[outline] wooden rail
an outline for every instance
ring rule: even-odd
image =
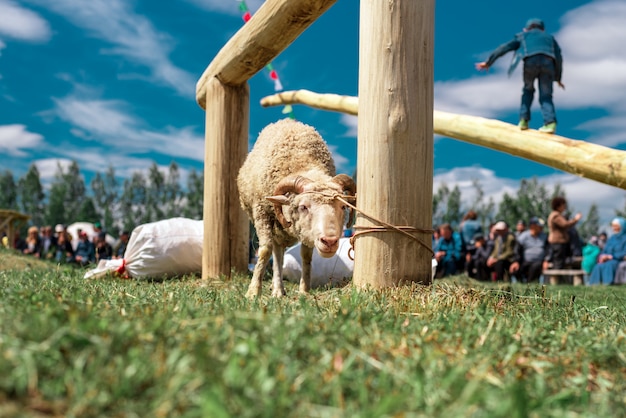
[[[619,188],[626,189],[626,152],[579,140],[575,140],[560,136],[542,133],[536,130],[521,131],[517,126],[500,121],[473,116],[455,114],[434,110],[433,115],[433,131],[437,134],[507,153]],[[359,106],[357,97],[332,94],[320,94],[305,90],[288,91],[266,97],[261,100],[261,106],[271,106],[287,104],[302,104],[321,109],[357,115]]]

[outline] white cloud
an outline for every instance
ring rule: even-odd
[[[0,153],[6,153],[11,156],[23,156],[27,154],[22,150],[35,148],[39,146],[43,139],[42,135],[35,133],[29,132],[24,125],[18,124],[14,124],[10,125],[0,125]]]
[[[39,4],[63,16],[75,25],[87,30],[92,36],[110,43],[112,47],[101,52],[105,54],[119,55],[136,64],[147,67],[151,70],[153,79],[176,90],[180,94],[189,95],[195,92],[195,78],[188,72],[174,65],[169,58],[169,54],[174,45],[173,39],[168,35],[157,31],[149,20],[133,12],[129,7],[129,3],[122,0],[57,0],[53,1],[34,0]]]
[[[105,147],[115,156],[117,165],[117,155],[122,156],[135,153],[151,153],[187,158],[198,161],[202,161],[204,156],[204,136],[195,133],[194,128],[189,127],[179,128],[167,126],[158,132],[145,126],[145,122],[131,114],[128,103],[117,100],[103,100],[98,98],[86,97],[81,92],[61,98],[54,98],[55,107],[50,113],[73,125],[71,131],[77,137],[91,141],[90,147],[101,146]]]
[[[48,23],[36,13],[31,10],[22,7],[11,0],[0,0],[0,35],[24,41],[47,41],[51,35]],[[0,50],[4,44],[0,41]]]

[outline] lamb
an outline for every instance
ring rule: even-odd
[[[335,196],[345,196],[345,200],[357,194],[354,180],[346,174],[335,175],[335,166],[330,152],[325,142],[316,130],[312,127],[290,119],[283,119],[264,128],[259,135],[257,141],[240,169],[237,180],[241,205],[254,224],[259,240],[258,260],[246,296],[251,298],[261,296],[263,275],[272,254],[273,260],[272,297],[281,297],[285,295],[282,271],[285,248],[300,242],[303,267],[299,287],[300,292],[307,293],[311,286],[311,262],[314,248],[325,258],[332,257],[337,252],[347,212],[350,225],[354,219],[354,212]]]

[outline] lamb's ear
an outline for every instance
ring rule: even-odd
[[[277,195],[275,196],[267,196],[266,199],[272,203],[274,204],[283,205],[287,205],[289,204],[289,200],[286,196],[282,195]]]

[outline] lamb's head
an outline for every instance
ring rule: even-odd
[[[313,181],[301,176],[292,176],[284,178],[277,186],[273,195],[266,198],[273,203],[276,217],[284,228],[293,232],[298,240],[307,246],[316,248],[321,257],[332,257],[338,249],[346,213],[346,205],[335,197],[338,196],[356,196],[356,185],[352,178],[344,174],[340,174],[323,182]],[[353,209],[349,209],[348,226],[352,225],[354,218]]]

